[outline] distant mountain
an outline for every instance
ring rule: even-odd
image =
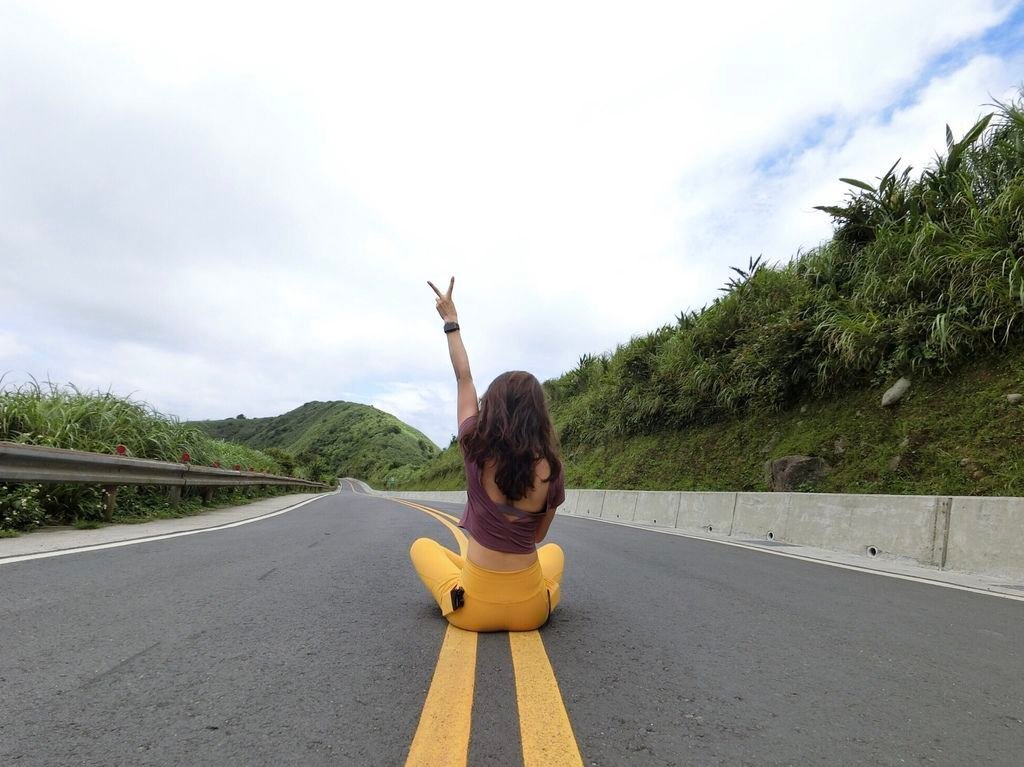
[[[273,449],[282,450],[301,464],[319,463],[334,476],[354,476],[381,487],[390,471],[402,467],[414,467],[422,465],[438,454],[439,448],[424,434],[393,416],[371,406],[341,401],[325,402],[313,401],[280,416],[248,419],[243,414],[234,418],[191,422],[212,437],[253,447],[262,450]]]

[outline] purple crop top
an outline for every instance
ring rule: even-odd
[[[529,553],[536,550],[536,533],[543,519],[565,500],[563,471],[549,483],[545,512],[530,512],[493,501],[482,486],[479,467],[466,458],[464,453],[464,464],[467,481],[467,503],[459,526],[467,530],[477,542],[490,549],[507,553]],[[476,426],[478,416],[470,416],[459,426],[459,440]],[[509,520],[507,515],[515,515],[516,519]]]

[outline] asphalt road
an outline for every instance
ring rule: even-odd
[[[451,533],[429,515],[389,500],[342,492],[279,516],[237,528],[106,550],[0,565],[0,765],[402,765],[409,751],[447,626],[411,569],[406,552],[413,538],[426,535],[452,546]],[[865,574],[654,532],[559,516],[550,534],[567,552],[561,606],[541,633],[585,765],[1024,765],[1024,603]],[[469,756],[470,765],[518,765],[523,759],[508,635],[479,637]]]

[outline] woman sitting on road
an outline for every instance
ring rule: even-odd
[[[436,307],[443,321],[457,384],[458,439],[463,453],[467,484],[467,502],[460,526],[470,534],[465,559],[431,539],[421,538],[412,543],[410,554],[415,570],[451,624],[472,631],[530,631],[543,625],[558,603],[565,554],[555,543],[536,548],[546,535],[558,505],[565,501],[564,480],[554,431],[540,383],[528,372],[512,371],[499,375],[478,402],[452,296],[454,277],[443,295],[433,283],[427,282],[437,295]]]

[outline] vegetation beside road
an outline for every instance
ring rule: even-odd
[[[767,266],[758,258],[739,268],[712,305],[679,315],[675,321],[604,354],[582,356],[576,369],[545,383],[565,454],[570,486],[664,489],[765,489],[764,460],[793,453],[825,457],[834,471],[803,489],[821,491],[983,494],[1018,494],[1022,492],[1021,410],[1004,396],[1021,390],[1024,375],[1024,112],[1019,101],[999,107],[957,140],[947,127],[947,150],[918,175],[896,163],[875,182],[846,179],[852,191],[840,204],[820,207],[837,224],[832,240],[779,266]],[[427,466],[398,474],[400,488],[458,488],[463,482],[457,448],[450,448]],[[910,394],[891,411],[880,406],[881,391],[902,375],[915,381]]]
[[[282,465],[273,457],[258,450],[212,438],[199,429],[157,411],[145,403],[107,393],[81,391],[72,386],[36,383],[0,389],[0,441],[37,445],[175,462],[187,455],[192,464],[248,469],[275,474],[284,474]],[[50,524],[100,525],[105,511],[102,489],[88,484],[40,485],[0,483],[0,531],[26,530]],[[197,513],[202,506],[200,499],[187,493],[176,506],[169,502],[166,488],[126,487],[119,490],[114,521],[124,522]],[[255,491],[217,490],[212,503],[221,505],[255,497]],[[299,466],[297,477],[307,468]],[[276,490],[261,494],[277,494]]]
[[[159,412],[144,403],[102,392],[82,392],[74,387],[37,383],[0,389],[0,440],[175,462],[186,458],[192,464],[246,469],[331,483],[337,476],[358,476],[383,486],[388,472],[404,466],[410,471],[433,458],[439,450],[426,436],[394,417],[369,406],[345,402],[311,402],[281,416],[266,418],[235,418],[218,421],[184,422]],[[80,527],[98,526],[105,521],[105,500],[102,488],[91,485],[16,485],[0,481],[0,536],[53,524],[74,524]],[[213,506],[234,504],[287,491],[218,489],[206,506],[196,494],[189,492],[172,505],[166,489],[147,487],[123,487],[119,490],[113,522],[135,522],[149,519],[194,514]]]
[[[683,430],[663,430],[603,443],[563,446],[568,484],[572,487],[666,490],[767,490],[763,465],[769,458],[793,454],[822,456],[832,468],[831,474],[801,489],[820,492],[976,495],[1024,495],[1024,410],[1005,400],[1005,394],[1023,390],[1024,350],[968,364],[942,378],[935,377],[915,383],[903,402],[893,409],[881,408],[881,388],[851,391],[829,398],[813,400],[778,411],[765,410]],[[464,489],[462,462],[456,446],[415,474],[401,476],[395,489]]]

